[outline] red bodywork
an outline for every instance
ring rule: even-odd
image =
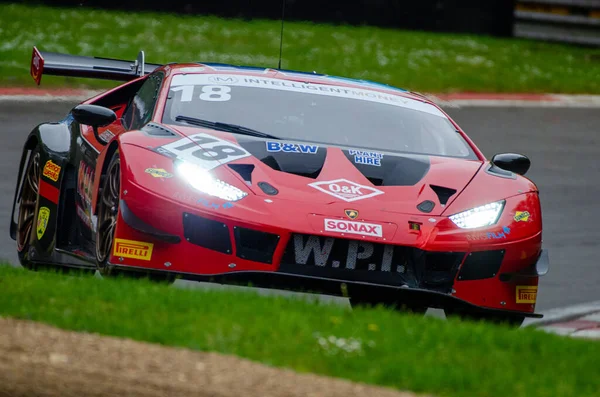
[[[414,186],[377,186],[384,194],[353,202],[345,202],[311,187],[310,183],[343,179],[365,186],[374,186],[348,160],[339,148],[329,147],[323,170],[316,180],[276,171],[254,157],[247,157],[228,164],[254,164],[253,181],[265,181],[280,190],[276,196],[267,195],[253,183],[249,185],[227,166],[219,166],[212,171],[215,176],[231,185],[248,192],[248,196],[228,207],[223,207],[224,201],[201,193],[176,176],[163,178],[152,175],[145,170],[152,167],[176,175],[173,160],[148,149],[202,132],[236,143],[237,135],[201,128],[168,125],[179,137],[150,137],[139,131],[125,131],[118,122],[105,128],[116,134],[122,165],[122,198],[135,216],[153,228],[181,238],[181,242],[175,244],[163,241],[133,228],[120,217],[116,231],[116,240],[110,264],[203,276],[230,274],[242,272],[278,272],[283,254],[292,233],[320,235],[412,247],[434,252],[465,252],[461,265],[474,252],[505,249],[500,271],[495,276],[477,280],[462,280],[458,271],[450,296],[483,308],[507,310],[530,314],[534,312],[538,281],[537,275],[521,275],[534,265],[540,255],[542,243],[542,219],[537,187],[530,180],[519,175],[512,179],[499,177],[486,172],[489,162],[459,127],[455,125],[480,160],[466,160],[431,156],[431,170]],[[221,253],[186,241],[183,228],[184,214],[191,214],[225,223],[233,246],[230,253]],[[234,230],[237,226],[276,234],[280,237],[271,264],[247,260],[237,255]],[[502,199],[507,201],[499,221],[493,227],[468,230],[458,228],[447,216]],[[325,218],[351,221],[345,210],[358,211],[355,221],[381,226],[381,238],[376,233],[348,234],[324,230]],[[208,67],[202,72],[203,64],[171,65],[162,68],[166,74],[153,116],[153,122],[161,123],[170,80],[184,68],[196,68],[195,73],[220,73]],[[430,184],[450,187],[459,191],[443,206],[437,204],[431,213],[423,213],[416,208],[417,203],[427,200],[439,202]],[[97,163],[93,191],[97,192],[107,146],[96,144],[91,128],[82,126],[82,135],[100,152]],[[299,81],[299,77],[290,76],[275,70],[262,72],[226,71],[232,73]],[[419,95],[369,86],[369,89],[407,97],[435,105]],[[327,84],[364,88],[360,83],[327,80]],[[528,211],[529,218],[515,220],[515,211]],[[110,91],[85,102],[93,105],[111,92]],[[320,83],[322,79],[305,76],[301,81]],[[204,198],[219,208],[198,204]],[[92,206],[94,212],[98,194],[93,195]],[[501,273],[514,275],[502,281]],[[504,237],[491,239],[489,233]]]

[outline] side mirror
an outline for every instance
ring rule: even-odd
[[[84,125],[92,126],[96,140],[105,145],[108,143],[99,137],[98,131],[98,127],[104,127],[116,121],[117,117],[114,111],[105,107],[94,105],[79,105],[71,110],[74,119],[79,123]]]
[[[491,160],[492,164],[502,169],[513,172],[520,175],[525,175],[529,169],[531,164],[530,160],[525,156],[519,154],[511,153],[505,153],[503,154],[497,154],[493,156]]]

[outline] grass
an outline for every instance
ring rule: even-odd
[[[342,306],[276,296],[262,296],[252,291],[181,289],[142,281],[102,280],[92,277],[71,277],[0,265],[0,315],[39,321],[70,330],[86,331],[149,342],[236,355],[272,365],[419,392],[433,393],[439,396],[591,396],[600,394],[597,360],[600,355],[600,343],[566,338],[531,329],[513,329],[485,324],[403,315],[384,309],[350,310]]]
[[[286,26],[284,45],[283,68],[368,79],[422,92],[478,91],[483,92],[513,92],[600,93],[600,49],[582,48],[517,39],[503,39],[453,34],[442,34],[364,27],[337,26],[295,22],[288,22]],[[33,44],[42,50],[92,56],[134,59],[140,49],[145,49],[147,61],[153,63],[200,61],[276,67],[278,59],[280,25],[278,21],[261,20],[245,21],[233,19],[162,14],[113,12],[83,8],[53,8],[0,3],[0,86],[34,86],[28,73]],[[107,87],[117,85],[112,82],[50,77],[44,77],[43,86],[70,86]]]

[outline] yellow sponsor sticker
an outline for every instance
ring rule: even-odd
[[[161,168],[146,168],[145,172],[156,178],[172,178],[173,176],[174,175]]]
[[[516,286],[516,303],[536,303],[537,294],[538,286]]]
[[[514,218],[515,222],[525,221],[525,222],[529,221],[530,215],[531,214],[527,211],[515,211],[515,213]]]
[[[114,242],[113,255],[121,257],[130,258],[148,261],[151,259],[153,248],[153,243],[140,242],[131,240],[116,238]]]
[[[49,208],[45,207],[41,207],[39,210],[38,214],[36,230],[38,240],[41,240],[47,228],[50,214],[50,212]]]
[[[52,160],[48,160],[45,164],[43,171],[43,176],[55,182],[58,180],[61,169],[61,167],[53,162]]]

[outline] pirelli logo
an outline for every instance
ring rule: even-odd
[[[58,179],[60,174],[61,168],[59,165],[55,164],[52,160],[48,160],[45,164],[43,171],[43,176],[55,182],[57,182]]]
[[[516,286],[516,303],[536,303],[537,293],[538,286]]]
[[[149,261],[151,259],[153,248],[153,244],[151,243],[140,242],[131,240],[115,238],[114,244],[113,255],[121,257],[130,258]]]

